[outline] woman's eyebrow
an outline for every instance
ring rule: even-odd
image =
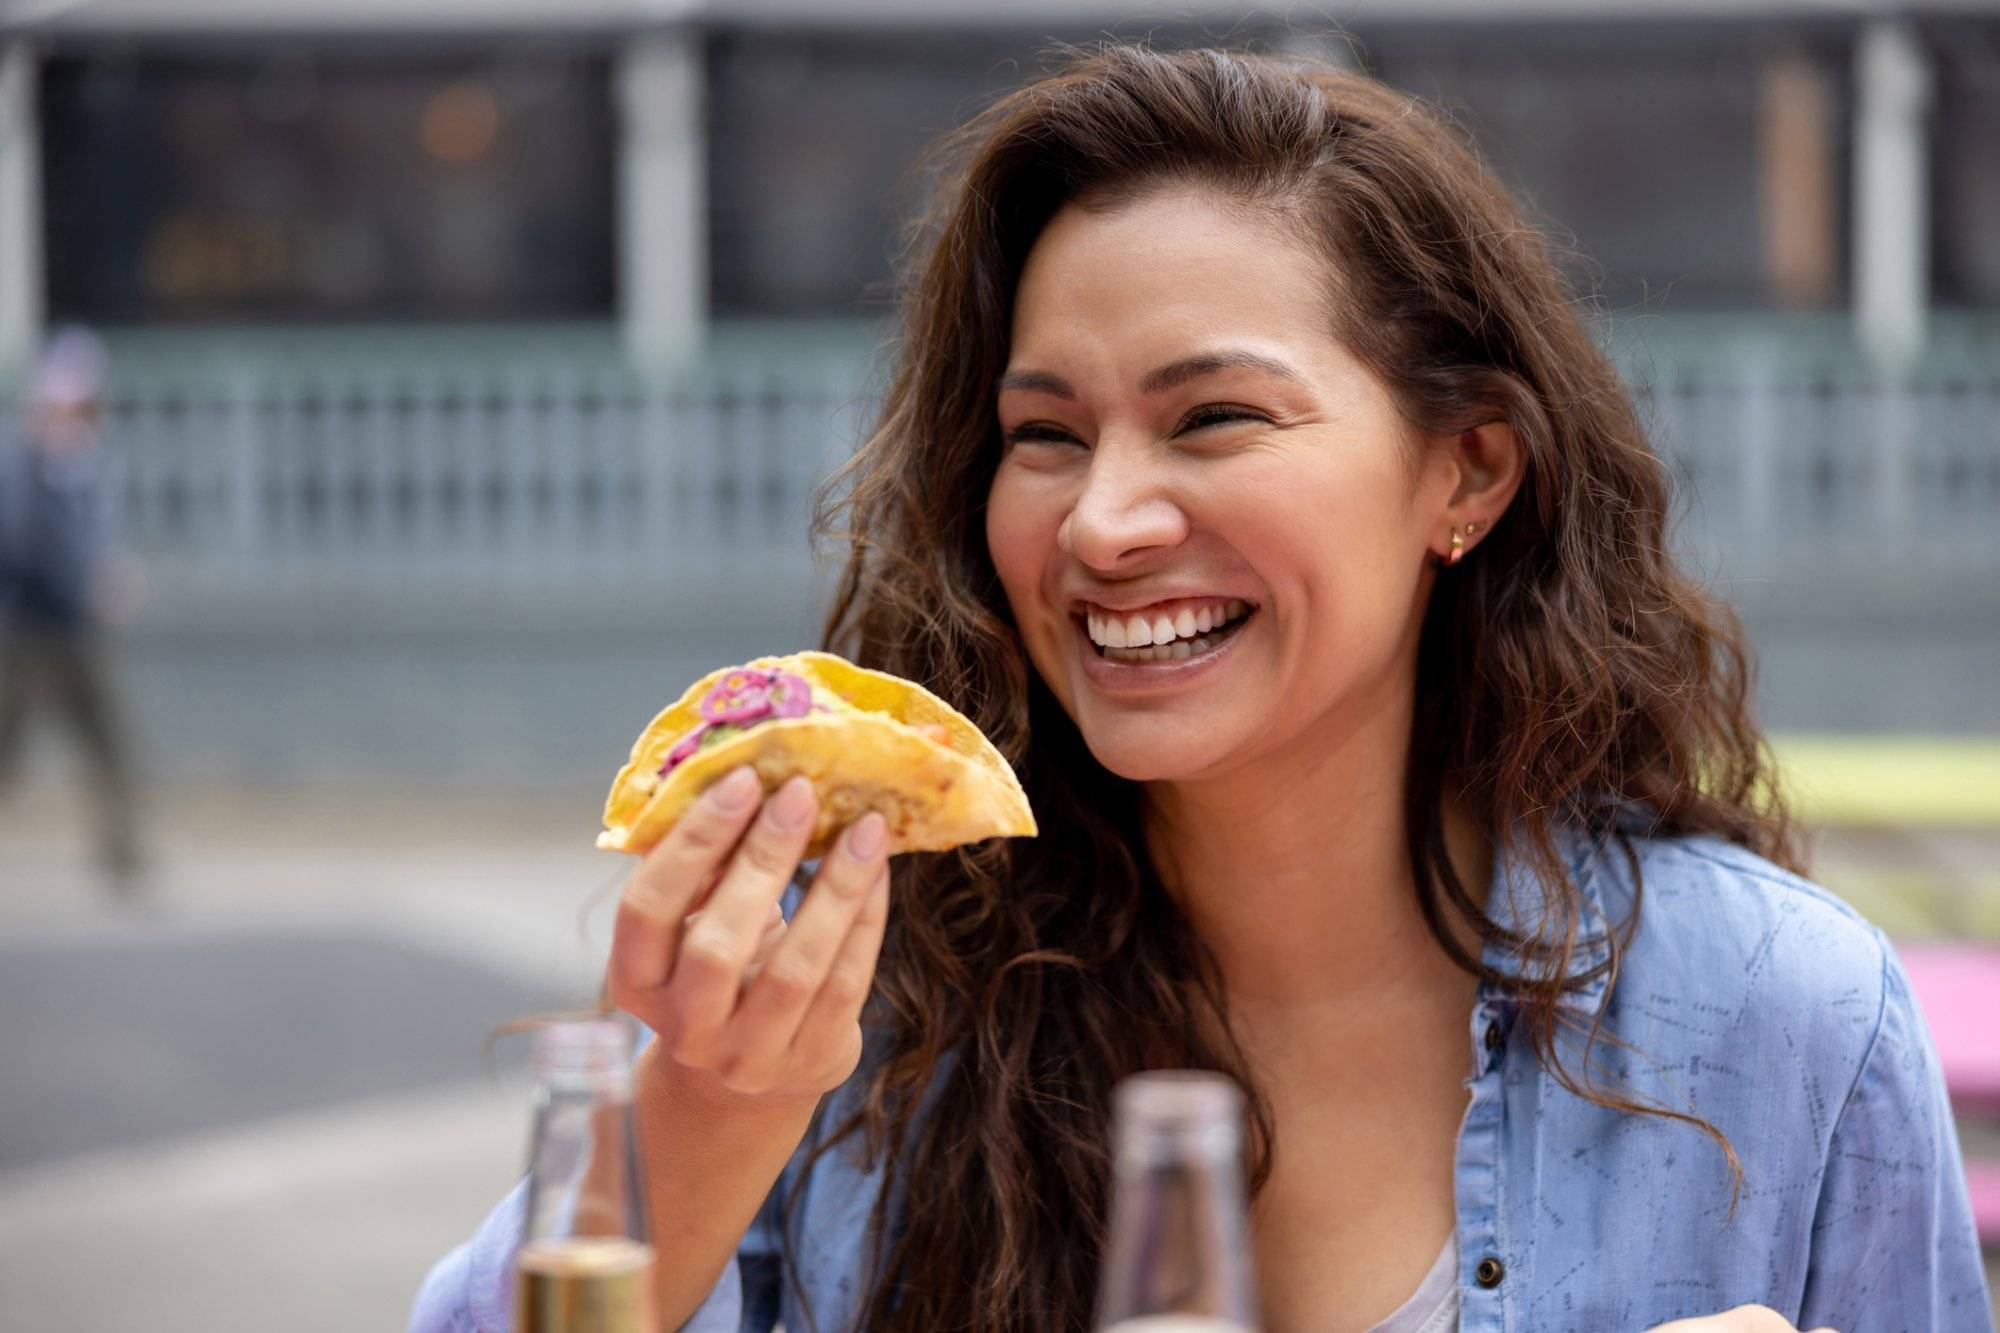
[[[1168,363],[1148,373],[1140,382],[1140,392],[1149,395],[1162,393],[1219,370],[1235,368],[1252,368],[1295,382],[1303,382],[1303,376],[1283,362],[1247,350],[1225,349],[1187,356]],[[1012,390],[1037,391],[1072,400],[1077,396],[1073,387],[1059,376],[1044,371],[1023,370],[1004,373],[997,382],[996,393]]]
[[[1246,350],[1224,349],[1189,356],[1169,363],[1149,373],[1140,382],[1141,392],[1149,395],[1161,393],[1222,369],[1245,368],[1260,370],[1278,377],[1303,383],[1303,376],[1281,361]]]

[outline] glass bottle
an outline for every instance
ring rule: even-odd
[[[614,1017],[554,1021],[537,1031],[532,1057],[536,1091],[523,1231],[516,1259],[515,1333],[654,1333],[654,1257],[646,1218],[642,1168],[634,1136],[630,1028]]]
[[[1257,1320],[1242,1174],[1243,1095],[1225,1075],[1194,1071],[1155,1071],[1128,1077],[1115,1090],[1113,1135],[1115,1171],[1110,1229],[1098,1297],[1097,1328],[1112,1333],[1255,1333]]]

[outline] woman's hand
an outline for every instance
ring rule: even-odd
[[[793,919],[786,924],[777,908],[815,826],[816,798],[809,780],[791,778],[758,809],[758,776],[744,766],[712,785],[648,854],[630,880],[618,909],[609,972],[611,1001],[654,1029],[657,1058],[647,1066],[685,1096],[748,1098],[772,1105],[811,1105],[851,1075],[861,1055],[860,1011],[869,992],[887,915],[889,878],[885,827],[879,814],[869,813],[849,827],[826,856]]]
[[[1675,1321],[1655,1327],[1650,1333],[1800,1333],[1791,1322],[1775,1311],[1762,1305],[1744,1305],[1712,1316]],[[1809,1333],[1837,1333],[1835,1329],[1821,1327]]]

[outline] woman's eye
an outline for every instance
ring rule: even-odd
[[[1002,437],[1007,444],[1023,442],[1080,443],[1069,433],[1051,425],[1030,423],[1006,431]]]
[[[1248,420],[1267,421],[1267,417],[1244,408],[1213,405],[1195,409],[1181,423],[1180,430],[1196,429],[1228,421]]]
[[[1268,421],[1269,417],[1245,408],[1217,405],[1210,405],[1195,409],[1183,418],[1177,429],[1178,433],[1232,421]],[[1034,442],[1082,444],[1074,435],[1058,427],[1044,423],[1028,423],[1003,432],[1003,440],[1007,443]]]

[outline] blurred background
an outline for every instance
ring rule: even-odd
[[[2000,887],[2000,4],[1351,0],[1322,21],[1304,9],[928,0],[0,0],[0,451],[59,517],[10,529],[41,590],[8,641],[0,759],[0,1305],[21,1328],[399,1328],[419,1278],[517,1176],[527,1125],[517,1055],[481,1062],[491,1024],[591,996],[622,861],[591,851],[604,787],[641,723],[702,669],[813,642],[826,581],[804,542],[810,489],[867,429],[883,369],[898,221],[921,196],[908,167],[924,144],[1036,70],[1046,42],[1117,37],[1314,51],[1444,102],[1562,245],[1683,486],[1682,550],[1749,624],[1763,661],[1758,704],[1810,821],[1819,877],[1903,941],[1944,1055],[1990,1238],[2000,1241],[2000,1041],[1992,1037]]]

